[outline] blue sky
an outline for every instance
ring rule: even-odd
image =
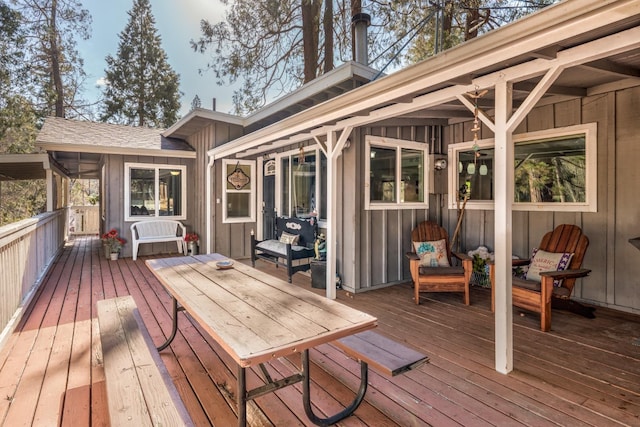
[[[172,67],[180,76],[180,89],[183,93],[180,113],[183,117],[190,109],[191,103],[196,94],[200,97],[202,108],[212,108],[212,99],[216,98],[217,110],[226,113],[232,109],[232,88],[217,86],[212,72],[198,73],[198,68],[204,68],[210,55],[193,52],[189,44],[189,40],[198,38],[200,34],[199,24],[201,19],[207,19],[212,22],[218,22],[224,18],[224,6],[216,0],[150,0],[152,11],[156,21],[156,27],[162,39],[162,46]],[[79,52],[85,62],[84,69],[88,76],[85,85],[84,95],[89,101],[96,102],[99,98],[103,88],[95,87],[103,76],[106,65],[105,59],[108,54],[116,56],[119,39],[119,34],[125,27],[128,21],[127,12],[132,8],[133,0],[84,0],[83,5],[92,15],[92,36],[90,40],[78,42]]]

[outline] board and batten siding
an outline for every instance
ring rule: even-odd
[[[196,150],[197,154],[194,171],[195,177],[194,194],[198,195],[194,201],[194,227],[201,239],[200,244],[201,253],[206,252],[207,238],[212,238],[212,251],[236,259],[246,258],[250,256],[250,231],[255,228],[255,223],[240,223],[226,224],[222,223],[222,204],[217,201],[222,199],[223,186],[222,171],[222,160],[216,160],[211,175],[211,185],[212,193],[210,199],[212,204],[211,215],[211,236],[206,236],[206,216],[207,188],[206,181],[209,158],[207,154],[208,150],[224,144],[243,135],[243,130],[241,126],[215,121],[189,137],[188,141]],[[255,186],[257,177],[252,177]]]
[[[188,159],[146,156],[122,155],[115,155],[105,155],[104,162],[106,169],[104,189],[106,193],[105,202],[105,216],[103,220],[103,232],[115,228],[127,242],[121,250],[121,257],[132,257],[131,231],[130,226],[134,221],[125,221],[124,210],[125,193],[124,186],[124,163],[143,163],[155,165],[169,164],[174,165],[186,165],[187,169],[186,180],[187,193],[186,220],[181,221],[187,228],[188,233],[193,231],[191,210],[195,199],[193,191],[194,187],[194,160]],[[143,255],[169,253],[177,253],[177,248],[175,242],[165,243],[140,244],[138,255]]]
[[[538,245],[544,233],[563,223],[570,223],[580,226],[589,238],[590,244],[583,262],[583,267],[593,270],[589,277],[578,280],[572,298],[595,304],[632,312],[640,313],[640,252],[627,241],[631,238],[640,236],[640,204],[638,200],[640,180],[640,121],[640,86],[542,106],[533,109],[514,134],[588,123],[597,123],[598,152],[597,157],[597,189],[598,207],[597,212],[533,212],[513,211],[513,253],[522,258],[529,258],[532,249]],[[464,252],[483,244],[493,251],[494,237],[494,212],[490,210],[466,210],[461,235],[461,245]],[[445,141],[450,144],[472,140],[471,128],[472,121],[450,125],[445,132]],[[456,214],[442,215],[452,220],[444,226],[450,230],[455,227]],[[481,138],[488,138],[492,136],[483,125]]]

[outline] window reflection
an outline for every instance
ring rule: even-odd
[[[514,176],[515,180],[515,201],[526,203],[573,203],[586,201],[586,152],[584,135],[579,135],[552,140],[541,140],[517,144],[515,150]]]
[[[494,152],[494,148],[482,148],[484,149],[460,151],[458,157],[458,194],[460,199],[468,198],[470,200],[493,200],[493,172]]]

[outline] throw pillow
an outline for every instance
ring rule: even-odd
[[[286,232],[282,232],[279,241],[286,244],[297,245],[299,240],[299,235],[291,234]]]
[[[541,280],[540,272],[547,271],[561,271],[566,270],[574,254],[572,253],[554,253],[548,252],[534,248],[532,255],[532,260],[526,273],[525,279],[540,282]],[[554,286],[559,287],[561,284],[561,280],[554,280]]]
[[[419,242],[414,242],[415,253],[420,256],[420,266],[427,267],[448,267],[450,266],[447,254],[446,242],[445,239],[435,241]]]

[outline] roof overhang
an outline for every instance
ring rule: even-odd
[[[62,176],[68,176],[68,172],[61,166],[51,159],[48,154],[4,154],[0,156],[0,181],[34,180],[39,179],[46,179],[46,170],[51,170]]]
[[[552,67],[561,67],[564,74],[541,102],[585,96],[614,85],[640,85],[640,2],[631,0],[620,1],[585,0],[580,2],[563,2],[458,46],[413,66],[365,85],[275,123],[208,151],[209,156],[216,158],[233,156],[248,157],[325,135],[329,132],[370,124],[393,118],[449,119],[471,114],[463,98],[467,93],[493,86],[498,79],[506,79],[514,84],[514,103],[525,102],[528,94]],[[483,101],[491,102],[489,96]]]

